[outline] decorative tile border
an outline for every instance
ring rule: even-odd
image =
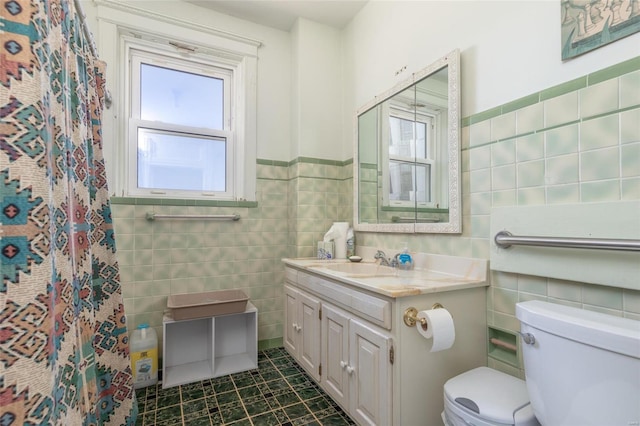
[[[205,200],[177,199],[151,198],[121,197],[115,197],[115,196],[110,198],[111,204],[128,205],[178,206],[220,207],[231,207],[254,208],[258,207],[258,201]],[[353,164],[353,158],[342,161],[321,159],[308,157],[299,157],[290,161],[283,161],[262,159],[258,159],[256,163],[263,166],[284,167],[290,167],[297,164],[313,164],[343,167]],[[258,177],[257,180],[289,180],[302,177],[316,178],[342,181],[351,179],[351,177],[339,178],[324,176],[314,176],[299,175],[285,179],[267,177]]]
[[[261,159],[257,159],[256,162],[259,165],[273,166],[284,167],[288,167],[290,162],[274,160]]]
[[[178,199],[139,198],[129,197],[110,197],[111,204],[128,205],[143,205],[166,206],[189,206],[212,207],[236,207],[253,208],[258,207],[258,203],[253,201],[236,201],[214,200],[200,200]]]
[[[345,166],[353,163],[353,158],[343,161],[335,160],[321,159],[309,157],[299,157],[292,160],[288,163],[289,166],[293,165],[297,163],[303,163],[318,164],[336,166]]]
[[[635,71],[640,70],[640,56],[573,80],[552,87],[524,97],[494,108],[463,118],[461,122],[462,127],[466,127],[472,124],[478,123],[527,106],[585,88]]]

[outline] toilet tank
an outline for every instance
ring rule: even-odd
[[[597,426],[640,425],[640,321],[575,308],[541,301],[528,301],[516,304],[516,316],[521,322],[521,332],[531,334],[536,342],[529,344],[521,338],[521,346],[523,355],[526,383],[534,413],[542,425],[592,425]]]

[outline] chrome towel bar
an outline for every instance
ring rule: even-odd
[[[228,220],[237,221],[241,218],[239,214],[219,215],[178,215],[166,214],[164,215],[156,214],[152,212],[148,212],[146,215],[146,220],[152,221],[158,219],[190,219],[213,220]]]
[[[406,222],[425,223],[435,223],[440,222],[440,219],[436,218],[424,218],[408,217],[392,216],[391,218],[391,222],[396,223]]]
[[[515,245],[539,246],[552,247],[592,249],[627,251],[640,251],[640,240],[614,239],[584,238],[539,237],[531,236],[515,236],[506,230],[498,232],[495,236],[494,240],[497,246],[505,249]]]

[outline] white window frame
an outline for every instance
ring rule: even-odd
[[[235,132],[233,126],[234,107],[231,94],[231,89],[233,82],[233,70],[214,62],[206,63],[189,59],[177,58],[164,52],[158,52],[154,49],[146,49],[142,50],[137,46],[131,46],[128,50],[130,68],[128,81],[130,88],[131,98],[130,115],[127,120],[128,133],[127,178],[127,196],[146,197],[167,196],[179,198],[204,198],[215,197],[219,199],[233,199],[235,192],[233,175],[235,151]],[[197,136],[225,139],[226,148],[225,180],[226,186],[225,191],[198,191],[152,188],[140,188],[137,181],[138,175],[138,132],[140,128]],[[145,64],[222,79],[224,83],[223,129],[198,128],[154,121],[142,120],[141,115],[140,97],[133,94],[140,93],[141,81],[141,64]]]
[[[430,165],[429,171],[430,177],[430,199],[433,200],[437,189],[437,178],[434,172],[438,153],[436,152],[437,146],[436,140],[438,136],[438,122],[437,117],[427,114],[411,112],[394,106],[388,106],[388,113],[383,115],[383,117],[394,117],[406,120],[425,124],[425,135],[428,145],[426,158],[410,158],[399,156],[394,156],[389,153],[389,144],[388,137],[390,131],[388,119],[381,120],[382,128],[380,134],[384,137],[386,142],[381,144],[382,148],[381,153],[384,180],[383,178],[383,205],[391,207],[424,208],[435,208],[436,204],[432,201],[426,202],[395,200],[390,200],[390,186],[389,182],[390,174],[389,165],[391,160],[401,161],[407,163],[414,163],[422,165]]]
[[[180,19],[141,9],[134,4],[103,0],[98,0],[97,14],[99,33],[99,50],[104,61],[108,64],[106,76],[108,89],[113,95],[113,106],[107,110],[103,119],[103,137],[105,141],[105,155],[107,159],[107,175],[113,195],[126,197],[177,198],[235,201],[256,201],[257,105],[257,65],[259,41]],[[233,83],[230,89],[235,112],[230,119],[235,127],[233,171],[232,180],[234,184],[233,192],[223,196],[205,194],[197,196],[190,194],[184,196],[174,193],[142,195],[129,193],[127,180],[131,177],[127,161],[130,156],[128,142],[129,134],[128,119],[131,115],[131,97],[129,91],[129,75],[128,50],[132,48],[153,51],[177,58],[185,57],[203,63],[213,62],[233,70]]]

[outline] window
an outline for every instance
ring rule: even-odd
[[[418,113],[411,113],[391,107],[389,117],[389,142],[386,163],[388,179],[385,183],[386,189],[384,193],[387,198],[385,205],[402,207],[431,206],[435,182],[432,176],[435,154],[434,136],[436,132],[436,121],[432,115]]]
[[[234,197],[233,181],[235,130],[232,125],[233,101],[230,94],[233,83],[233,73],[232,69],[132,48],[129,52],[131,105],[128,123],[128,194],[139,196],[167,196],[193,198],[215,197],[229,199]]]
[[[138,15],[136,10],[105,7],[98,10],[101,39],[107,47],[118,45],[118,49],[103,49],[105,61],[116,66],[107,67],[107,81],[115,88],[114,105],[105,116],[102,129],[105,141],[118,141],[105,146],[105,155],[112,160],[107,162],[107,172],[113,194],[126,197],[236,201],[256,201],[257,89],[257,55],[260,42],[176,19],[165,19],[159,15],[154,19],[144,14]]]
[[[206,67],[131,49],[131,69],[132,105],[129,123],[129,135],[130,151],[131,167],[130,192],[137,193],[165,194],[171,191],[204,195],[209,194],[228,197],[230,178],[227,173],[232,169],[233,135],[230,116],[231,104],[229,93],[232,77],[230,70],[210,66]]]

